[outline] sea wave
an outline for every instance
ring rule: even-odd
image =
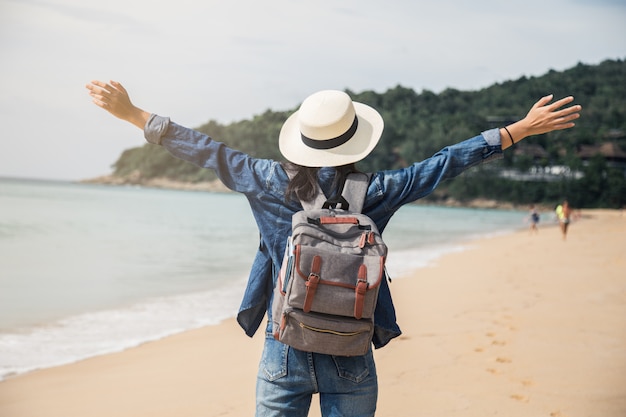
[[[86,313],[66,318],[48,325],[22,329],[15,332],[0,334],[0,380],[40,369],[68,364],[96,356],[118,352],[185,331],[216,324],[235,316],[245,287],[245,280],[239,280],[230,286],[215,290],[153,299],[122,308]],[[444,255],[465,250],[471,246],[472,238],[452,244],[434,245],[391,252],[387,265],[387,272],[392,279],[407,278],[420,269],[431,265]],[[488,235],[510,233],[510,231],[497,231]]]
[[[21,329],[13,332],[0,334],[0,380],[35,370],[68,364],[92,357],[121,351],[191,329],[217,324],[235,315],[244,287],[244,281],[237,284],[216,290],[168,297],[162,297],[134,304],[125,308],[98,311],[72,316],[47,325]]]
[[[235,315],[245,287],[245,281],[258,241],[258,233],[245,198],[234,194],[204,193],[28,181],[4,181],[0,180],[0,205],[4,209],[0,229],[0,260],[4,268],[0,283],[0,379],[39,369],[71,363],[95,356],[120,351],[190,329],[216,324]],[[384,231],[385,241],[389,245],[388,272],[393,279],[411,276],[411,272],[433,264],[444,254],[466,249],[473,238],[516,229],[523,225],[520,220],[525,213],[499,210],[463,209],[407,205],[394,214],[394,220]]]

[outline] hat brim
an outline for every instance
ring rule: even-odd
[[[353,102],[358,122],[357,132],[345,143],[332,149],[315,149],[308,146],[302,141],[298,117],[298,111],[291,115],[283,125],[279,137],[279,150],[288,161],[298,165],[310,167],[341,166],[360,161],[370,154],[380,139],[384,126],[383,118],[375,109],[362,103]]]

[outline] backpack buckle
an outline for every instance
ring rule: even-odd
[[[303,311],[308,313],[311,309],[312,304],[315,296],[318,285],[320,281],[320,275],[312,271],[309,275],[305,284],[306,288],[306,292],[303,307]]]
[[[312,260],[311,271],[307,279],[306,284],[306,291],[303,308],[303,311],[308,313],[311,309],[318,285],[321,279],[319,275],[321,271],[321,264],[322,260],[320,256],[316,255]]]
[[[357,320],[362,318],[363,308],[365,296],[367,292],[369,284],[366,280],[359,278],[355,287],[355,297],[354,312],[354,316]]]

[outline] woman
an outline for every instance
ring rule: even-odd
[[[558,205],[555,211],[558,219],[563,240],[566,240],[568,228],[571,220],[571,209],[567,200],[564,200],[562,204]]]
[[[173,155],[202,167],[213,169],[227,187],[246,196],[260,231],[261,240],[237,319],[248,335],[253,335],[266,315],[271,316],[271,295],[284,253],[285,242],[291,230],[291,216],[302,208],[300,202],[315,198],[317,186],[329,197],[340,189],[348,172],[374,149],[383,132],[383,120],[376,110],[364,104],[354,102],[344,92],[328,90],[312,94],[283,125],[279,138],[280,151],[290,164],[254,158],[215,141],[206,135],[178,125],[166,118],[149,113],[135,106],[123,86],[117,82],[92,81],[87,86],[96,105],[143,130],[148,142],[163,146]],[[257,416],[307,416],[313,393],[320,393],[320,407],[324,416],[374,416],[378,387],[371,348],[364,356],[338,357],[297,350],[274,340],[269,316],[264,349],[257,379]],[[501,157],[503,150],[528,136],[573,127],[581,106],[563,107],[574,100],[571,96],[550,104],[553,96],[545,96],[534,105],[525,118],[504,128],[490,130],[463,142],[445,148],[429,159],[398,170],[376,172],[372,174],[362,212],[375,221],[381,233],[394,213],[403,205],[428,195],[445,179],[455,176],[474,165]],[[372,342],[375,348],[383,346],[400,333],[387,283],[383,279],[375,313],[375,331]],[[295,169],[296,175],[290,180],[285,169]]]

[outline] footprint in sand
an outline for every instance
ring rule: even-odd
[[[484,335],[486,336],[492,339],[493,339],[491,343],[492,345],[503,346],[507,344],[507,342],[503,340],[494,339],[497,337],[497,334],[494,332],[488,332]]]
[[[512,361],[511,359],[503,357],[497,357],[496,360],[496,362],[501,363],[511,363]]]
[[[529,397],[523,395],[517,394],[513,394],[509,397],[518,401],[527,403],[530,400]]]
[[[514,320],[513,316],[506,315],[504,316],[503,316],[502,320],[493,320],[493,323],[498,326],[501,327],[505,328],[511,331],[516,331],[517,327],[516,326],[512,324]]]
[[[523,386],[525,387],[529,387],[534,385],[534,381],[529,379],[525,379],[520,381]]]
[[[494,332],[488,332],[484,335],[492,339],[490,345],[493,346],[506,346],[507,342],[503,340],[495,339],[498,335]],[[474,351],[478,353],[482,353],[486,351],[488,347],[479,346],[474,348]],[[497,360],[500,362],[505,362],[507,361]]]

